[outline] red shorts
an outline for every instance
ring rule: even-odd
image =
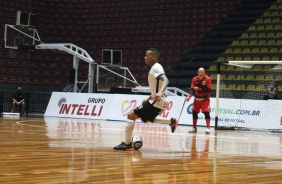
[[[197,97],[194,101],[192,111],[199,113],[201,109],[201,112],[210,112],[210,101],[208,100],[197,100]]]

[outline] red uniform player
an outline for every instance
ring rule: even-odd
[[[205,133],[208,134],[211,132],[209,131],[210,125],[210,93],[212,86],[211,78],[205,75],[205,69],[203,68],[199,68],[198,71],[198,76],[196,76],[192,79],[191,90],[192,88],[195,92],[195,98],[193,104],[192,112],[193,116],[193,129],[188,132],[192,133],[196,133],[197,131],[197,126],[198,114],[200,111],[205,115],[206,125],[206,129]],[[189,101],[193,94],[189,94],[186,99],[186,101]]]

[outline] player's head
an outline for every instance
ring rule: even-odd
[[[19,85],[16,90],[20,92],[21,91],[21,87]]]
[[[147,50],[146,53],[145,57],[144,60],[145,58],[145,63],[150,66],[157,61],[158,61],[158,60],[160,56],[160,55],[159,51],[155,48],[151,48]]]
[[[205,75],[205,69],[202,67],[201,66],[198,70],[198,75],[200,79],[203,79]]]
[[[275,81],[271,81],[270,84],[270,86],[275,86]]]

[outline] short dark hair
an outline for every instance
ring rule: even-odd
[[[150,48],[146,51],[151,51],[155,56],[156,54],[157,59],[159,59],[160,55],[159,51],[157,50],[159,49],[154,48]]]

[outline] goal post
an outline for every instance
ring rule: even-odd
[[[239,129],[244,130],[267,131],[282,132],[282,100],[282,61],[229,61],[225,63],[217,63],[217,68],[218,68],[216,80],[216,99],[214,107],[215,109],[215,130],[232,130]],[[266,88],[271,85],[277,87],[280,93],[280,99],[271,100],[273,99],[265,100],[264,97],[266,92]]]

